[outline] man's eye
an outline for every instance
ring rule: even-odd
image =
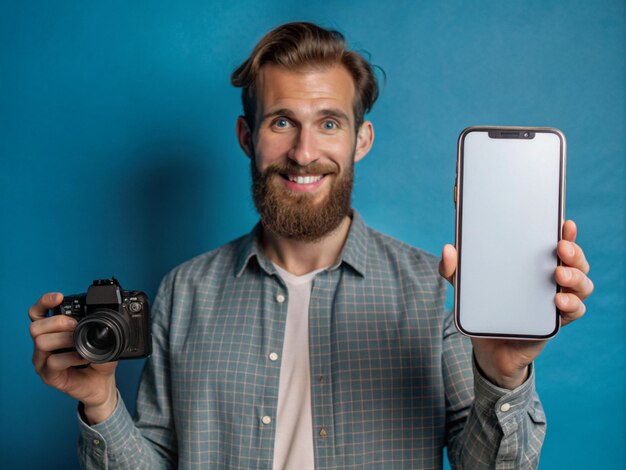
[[[326,130],[333,130],[337,128],[337,124],[333,121],[325,121],[323,124],[323,128]]]
[[[289,126],[289,121],[285,119],[278,119],[274,122],[274,126],[281,129],[286,128]]]

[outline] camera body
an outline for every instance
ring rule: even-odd
[[[152,350],[152,341],[150,327],[149,303],[146,294],[140,291],[127,291],[122,289],[116,278],[94,280],[86,293],[76,295],[66,296],[61,304],[52,310],[52,315],[64,315],[73,317],[79,322],[74,332],[74,346],[77,352],[91,363],[99,364],[124,359],[144,358],[150,355]]]

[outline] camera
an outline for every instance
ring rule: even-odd
[[[151,354],[152,346],[148,298],[142,291],[124,291],[116,278],[95,280],[85,293],[76,295],[66,296],[61,304],[52,310],[52,315],[64,315],[74,317],[78,322],[73,334],[75,351],[91,363],[99,364],[124,359],[144,358]]]

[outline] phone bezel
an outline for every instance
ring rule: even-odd
[[[560,313],[555,304],[555,327],[553,331],[545,335],[526,335],[503,333],[489,333],[469,331],[463,328],[460,307],[461,258],[462,246],[462,228],[461,224],[463,205],[463,155],[465,138],[472,132],[499,132],[503,131],[516,132],[549,133],[555,134],[559,138],[560,144],[558,225],[557,243],[562,239],[562,228],[564,221],[566,169],[566,141],[563,132],[558,129],[549,127],[490,126],[472,126],[465,129],[460,133],[457,146],[457,170],[454,194],[456,209],[455,242],[458,262],[454,277],[454,319],[457,329],[463,334],[471,337],[509,339],[536,340],[550,339],[556,335],[560,329]],[[557,284],[555,294],[561,291]],[[561,265],[562,261],[558,260],[557,265]]]

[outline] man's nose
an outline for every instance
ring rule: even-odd
[[[305,127],[302,127],[296,136],[289,154],[289,158],[297,163],[301,166],[305,166],[318,159],[318,151],[316,142],[316,138],[313,132]]]

